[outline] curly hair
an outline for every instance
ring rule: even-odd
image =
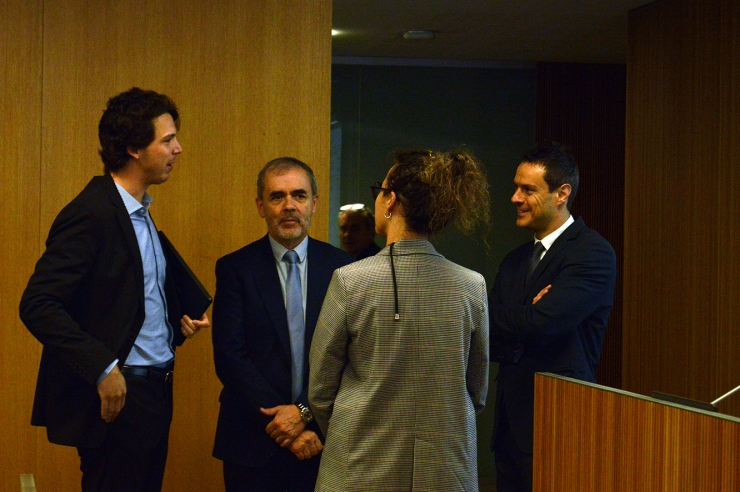
[[[483,167],[474,157],[463,151],[445,152],[438,152],[427,150],[413,150],[394,153],[395,164],[388,173],[387,188],[395,192],[402,207],[408,228],[415,232],[423,234],[438,234],[453,221],[459,232],[469,236],[480,226],[487,229],[490,224],[490,199],[487,180]]]
[[[149,90],[144,90],[134,87],[129,90],[110,98],[98,126],[99,139],[101,147],[99,153],[104,164],[105,173],[120,171],[125,166],[131,157],[128,153],[128,148],[142,149],[148,146],[155,138],[154,119],[168,112],[172,117],[178,130],[180,125],[179,115],[176,105],[168,96]]]

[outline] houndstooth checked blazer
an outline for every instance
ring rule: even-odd
[[[483,410],[488,388],[488,314],[486,284],[482,276],[447,260],[426,240],[403,239],[394,245],[393,257],[396,274],[400,320],[394,321],[394,291],[388,246],[375,256],[335,270],[317,325],[310,352],[309,402],[313,413],[326,438],[316,491],[478,491],[475,414]]]

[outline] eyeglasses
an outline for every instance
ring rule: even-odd
[[[391,192],[392,190],[393,189],[381,187],[383,186],[381,182],[375,182],[374,184],[370,186],[371,192],[374,200],[378,198],[376,197],[380,194],[381,190],[383,192]]]

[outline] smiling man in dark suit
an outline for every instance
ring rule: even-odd
[[[297,159],[284,157],[268,162],[257,177],[257,212],[267,223],[268,235],[218,260],[216,267],[217,282],[213,314],[214,318],[213,341],[216,372],[224,386],[220,399],[221,404],[213,455],[224,462],[224,478],[227,492],[314,491],[323,439],[310,411],[307,398],[308,374],[308,353],[317,319],[334,270],[351,262],[351,257],[335,247],[307,236],[318,198],[316,181],[312,169]]]
[[[43,346],[31,424],[45,426],[50,442],[77,447],[81,461],[82,491],[160,491],[165,466],[172,409],[171,388],[176,346],[210,324],[205,314],[200,321],[183,316],[155,228],[148,211],[153,198],[146,193],[149,186],[166,182],[182,149],[176,137],[179,126],[178,109],[167,96],[134,88],[110,99],[98,127],[105,175],[94,177],[82,192],[59,212],[51,228],[44,251],[19,304],[21,319]]]
[[[517,226],[534,231],[534,239],[509,253],[502,262],[489,299],[491,350],[491,360],[500,362],[496,393],[496,412],[492,448],[495,454],[498,492],[530,491],[532,487],[532,469],[534,402],[534,373],[549,372],[593,382],[612,304],[616,274],[616,256],[610,244],[596,232],[586,227],[582,219],[571,217],[570,210],[578,187],[579,177],[578,168],[572,156],[559,143],[539,145],[522,159],[514,179],[515,191],[511,199],[517,209]]]

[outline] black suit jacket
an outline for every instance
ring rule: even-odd
[[[142,260],[132,223],[112,177],[107,175],[94,177],[79,195],[58,214],[50,230],[45,249],[21,298],[20,317],[29,330],[43,345],[32,416],[32,425],[46,426],[49,440],[54,443],[82,447],[96,447],[102,443],[108,425],[101,419],[96,380],[117,357],[120,365],[125,361],[142,326],[145,314]],[[165,284],[169,320],[174,332],[174,344],[179,345],[185,340],[179,329],[179,305],[170,281]],[[146,422],[142,422],[142,431],[146,432]]]
[[[504,405],[517,445],[522,451],[531,453],[533,444],[534,376],[535,372],[549,372],[587,381],[594,382],[607,323],[613,302],[614,287],[616,280],[616,256],[610,244],[596,232],[586,227],[579,217],[558,238],[544,256],[530,278],[526,279],[529,260],[533,251],[533,241],[528,242],[508,254],[502,262],[489,299],[491,346],[491,360],[500,362],[496,393],[496,421],[500,407]],[[533,298],[550,283],[553,288],[537,304],[532,305]],[[521,357],[515,362],[508,360],[514,346],[521,347]]]
[[[261,414],[259,409],[291,403],[291,361],[288,323],[280,281],[268,235],[218,260],[216,267],[217,284],[214,299],[212,334],[216,372],[224,387],[220,397],[221,404],[213,454],[216,458],[246,466],[261,466],[282,449],[264,431],[271,419]],[[334,270],[351,262],[352,258],[344,252],[332,246],[309,237],[307,256],[308,262],[305,348],[304,387],[298,401],[307,406],[308,355],[316,323]],[[313,422],[307,427],[321,436],[318,426]]]

